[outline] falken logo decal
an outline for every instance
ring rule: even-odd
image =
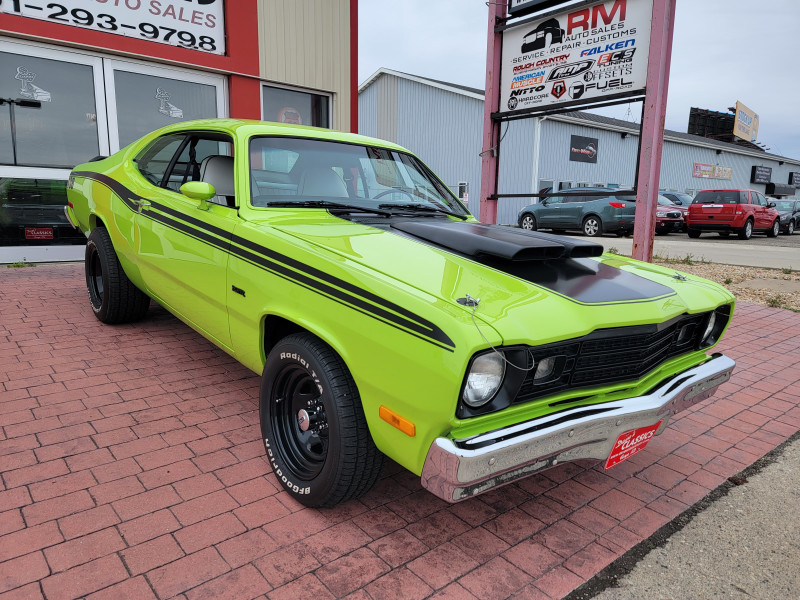
[[[363,314],[450,352],[454,350],[455,344],[439,327],[405,308],[366,290],[309,265],[177,211],[151,200],[149,210],[139,213],[207,244],[218,248],[273,274],[351,308]],[[139,212],[138,201],[143,198],[109,176],[92,172],[73,172],[71,176],[90,179],[106,185],[134,212]]]

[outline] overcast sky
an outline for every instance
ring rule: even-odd
[[[686,132],[690,106],[725,112],[739,100],[760,115],[758,141],[771,148],[769,152],[800,160],[800,79],[797,74],[800,27],[800,0],[677,0],[666,125],[667,129]],[[482,89],[485,85],[488,6],[484,0],[359,0],[359,82],[363,82],[381,67]],[[638,122],[641,111],[641,103],[632,103],[602,110],[603,114],[624,119],[629,110]]]

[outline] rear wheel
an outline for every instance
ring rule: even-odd
[[[748,219],[745,224],[743,228],[739,230],[738,235],[739,239],[744,240],[748,240],[751,238],[753,230],[753,220]]]
[[[780,224],[778,219],[776,219],[773,223],[771,227],[767,232],[767,236],[773,238],[778,236],[779,234],[780,228]]]
[[[527,213],[523,215],[520,224],[521,228],[526,230],[533,231],[537,231],[537,223],[535,218],[531,213]]]
[[[278,343],[269,354],[263,373],[260,397],[260,418],[262,435],[268,459],[279,482],[296,500],[309,507],[328,507],[362,495],[371,489],[380,475],[384,458],[373,442],[364,415],[358,390],[344,362],[333,349],[318,338],[307,332],[289,335]]]
[[[692,229],[688,229],[687,233],[689,237],[694,239],[699,238],[701,234],[701,230]]]
[[[87,241],[85,253],[85,276],[91,307],[96,317],[102,322],[108,324],[119,324],[137,321],[145,315],[149,307],[150,298],[138,289],[127,277],[120,264],[109,235],[105,228],[99,227],[91,232]]]
[[[582,224],[582,230],[585,235],[591,237],[597,237],[602,235],[603,231],[602,222],[600,218],[594,215],[590,215],[585,218]]]

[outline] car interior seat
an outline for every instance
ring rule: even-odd
[[[312,167],[304,170],[299,179],[297,192],[298,196],[319,196],[335,198],[345,198],[349,197],[345,183],[342,178],[329,167]]]
[[[211,201],[224,206],[235,207],[234,164],[234,158],[231,156],[219,155],[210,155],[203,159],[200,166],[200,181],[206,182],[213,185],[217,195]]]

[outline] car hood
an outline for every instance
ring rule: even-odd
[[[322,251],[336,254],[339,260],[351,261],[394,281],[401,287],[409,286],[469,313],[495,328],[506,343],[545,342],[586,334],[598,328],[661,322],[687,312],[701,312],[734,300],[727,290],[709,281],[615,255],[603,254],[601,245],[569,237],[522,231],[515,228],[426,218],[375,222],[369,225],[332,217],[325,219],[270,221],[271,226]],[[480,300],[478,307],[469,307],[468,297]]]

